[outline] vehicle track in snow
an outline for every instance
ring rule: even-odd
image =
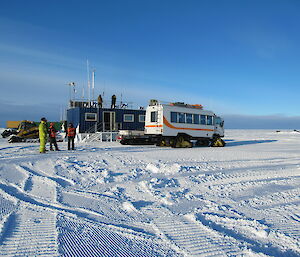
[[[16,210],[17,206],[17,202],[16,201],[12,201],[5,198],[4,197],[0,196],[0,224],[1,224],[4,218],[11,213]],[[0,191],[0,192],[1,195],[5,192]]]
[[[299,158],[293,153],[275,153],[263,152],[259,155],[253,145],[243,146],[241,142],[237,142],[236,151],[233,144],[224,150],[208,148],[182,149],[159,149],[155,147],[99,147],[79,145],[78,151],[72,152],[49,153],[42,156],[35,154],[37,147],[8,149],[3,155],[0,150],[1,165],[0,190],[1,195],[8,195],[16,200],[10,202],[4,201],[3,224],[12,229],[1,234],[6,253],[16,253],[17,246],[26,255],[41,255],[46,255],[44,248],[32,247],[32,251],[26,248],[21,235],[26,235],[28,226],[35,226],[37,231],[40,223],[51,227],[50,239],[56,238],[56,247],[51,248],[53,255],[68,256],[82,255],[89,256],[101,252],[112,255],[127,256],[132,251],[137,256],[141,253],[145,256],[207,256],[211,255],[224,256],[245,256],[253,254],[263,254],[277,256],[297,256],[297,251],[293,250],[299,241]],[[279,240],[280,236],[286,241],[286,250]],[[13,240],[20,240],[19,245],[13,245]],[[42,221],[39,216],[49,217]],[[47,220],[56,219],[56,224]],[[32,236],[39,237],[38,233],[34,232]],[[235,223],[240,220],[244,226]],[[33,222],[29,217],[38,218]],[[269,246],[264,250],[264,243]]]
[[[226,236],[186,216],[178,214],[169,210],[169,206],[164,204],[164,200],[159,200],[160,196],[154,193],[146,182],[141,182],[139,188],[139,192],[143,195],[143,199],[148,199],[153,201],[153,204],[150,204],[140,209],[140,212],[152,218],[152,222],[155,227],[162,236],[174,244],[184,252],[185,256],[239,256],[243,250],[238,246],[240,242],[230,236]],[[156,204],[162,201],[162,204]]]
[[[265,210],[266,210],[273,207],[286,205],[293,204],[299,205],[300,203],[300,189],[298,188],[291,188],[293,189],[283,190],[279,192],[275,192],[260,196],[259,195],[251,198],[249,200],[241,201],[241,205],[246,205],[256,209]]]
[[[234,239],[228,237],[226,238],[221,234],[185,216],[172,213],[162,205],[155,205],[151,207],[151,205],[141,209],[141,212],[151,217],[153,225],[161,236],[177,247],[182,250],[185,256],[238,256],[241,250],[237,245],[239,243]]]
[[[279,183],[283,184],[288,180],[290,185],[296,184],[300,173],[290,169],[283,170],[283,166],[261,164],[248,168],[243,168],[239,169],[234,167],[227,170],[223,168],[218,173],[218,167],[209,163],[192,165],[188,166],[185,162],[181,163],[177,161],[178,166],[176,172],[172,167],[172,162],[160,162],[157,164],[158,170],[161,168],[167,172],[172,172],[172,180],[177,181],[179,187],[185,187],[190,190],[189,180],[199,186],[193,193],[201,193],[204,199],[216,199],[222,197],[220,202],[226,204],[230,203],[233,206],[245,217],[255,217],[249,213],[240,205],[236,203],[231,197],[240,192],[247,190],[251,190],[265,185],[269,183]],[[234,250],[230,247],[233,241],[238,245],[248,244],[248,249],[252,249],[258,253],[264,253],[263,248],[260,248],[260,243],[246,237],[241,239],[232,235],[226,229],[219,231],[198,222],[188,220],[184,217],[163,216],[160,220],[153,216],[153,222],[158,230],[188,254],[207,256],[210,250],[212,255],[234,255],[243,251],[237,246]],[[132,156],[130,158],[116,154],[104,159],[109,163],[115,161],[113,166],[110,166],[114,172],[120,170],[126,174],[131,171],[135,172],[135,169],[140,169],[140,175],[127,177],[122,181],[110,181],[105,187],[121,185],[126,188],[129,188],[129,184],[139,183],[145,181],[149,181],[155,178],[155,183],[149,189],[151,196],[147,198],[149,202],[172,203],[172,199],[168,199],[168,193],[173,193],[178,192],[177,186],[170,186],[173,182],[169,179],[164,179],[171,174],[157,173],[151,173],[147,168],[147,163],[144,163]],[[221,246],[217,244],[210,244],[206,242],[206,248],[202,248],[195,241],[200,241],[201,233],[201,228],[209,239],[214,238],[213,242],[218,241],[211,235],[207,231],[215,232],[223,243],[226,236],[229,243]],[[280,217],[265,222],[272,229],[284,230],[279,223]],[[291,231],[290,235],[294,237],[298,235],[296,230],[291,228],[295,225],[287,220],[285,226],[285,231]],[[290,196],[296,197],[298,192],[291,189],[278,188],[286,193]],[[282,204],[279,196],[274,197],[273,204]],[[189,236],[193,236],[198,229],[199,233],[194,241],[188,240]],[[281,197],[289,204],[295,201],[290,197]],[[285,164],[284,168],[298,167],[295,163]],[[277,250],[276,245],[273,245],[273,252],[284,254],[284,251]],[[145,212],[146,208],[142,208],[138,211],[145,213],[151,217],[149,213]],[[183,198],[177,198],[179,204],[184,198],[184,190],[182,190],[183,194]],[[228,195],[219,193],[229,189]],[[261,212],[261,217],[267,213]],[[189,245],[185,241],[191,241]],[[178,227],[177,232],[174,226]],[[130,195],[130,190],[126,192]]]
[[[254,181],[267,180],[286,179],[295,177],[296,178],[300,178],[300,171],[292,170],[286,170],[279,173],[276,171],[268,169],[269,170],[257,171],[255,170],[241,171],[233,173],[228,173],[225,171],[215,174],[210,174],[203,176],[202,175],[198,178],[196,177],[193,181],[201,185],[212,186],[218,185],[239,183],[246,182]]]
[[[244,218],[250,217],[259,220],[263,217],[270,217],[265,219],[265,223],[268,229],[272,231],[280,231],[286,234],[291,245],[297,245],[297,238],[299,238],[299,225],[297,211],[297,206],[292,203],[298,203],[299,197],[299,190],[297,187],[299,179],[299,171],[292,170],[288,170],[278,173],[272,170],[248,170],[248,171],[225,173],[208,174],[188,173],[189,176],[183,173],[177,173],[171,180],[161,177],[159,179],[141,182],[143,186],[144,192],[148,192],[153,197],[152,202],[161,202],[162,205],[167,204],[166,208],[172,209],[175,217],[160,215],[164,217],[159,222],[153,217],[153,221],[157,226],[160,232],[167,236],[181,248],[194,256],[201,255],[205,256],[209,254],[206,250],[198,248],[196,241],[202,241],[196,236],[195,244],[188,237],[193,237],[200,225],[189,221],[183,220],[176,215],[176,207],[173,207],[174,203],[178,205],[186,199],[184,190],[181,190],[182,195],[178,194],[178,198],[173,198],[178,190],[183,188],[190,189],[186,191],[189,197],[201,193],[201,198],[206,201],[215,200],[226,205],[230,204]],[[209,238],[214,238],[206,232],[209,230],[219,232],[224,236],[230,238],[234,241],[237,240],[236,245],[244,246],[247,245],[250,250],[259,253],[270,253],[279,254],[283,256],[289,256],[297,253],[282,249],[275,243],[270,245],[270,249],[265,251],[260,242],[250,237],[251,233],[242,236],[236,235],[229,230],[225,229],[220,231],[213,226],[211,227],[203,224],[198,220],[201,223]],[[243,199],[238,202],[231,198],[232,194],[240,191],[253,189],[271,183],[278,183],[283,184],[288,181],[291,188],[287,187],[278,187],[279,192],[274,192],[254,198],[251,196],[245,205],[253,206],[259,215],[253,215],[253,213],[246,211],[250,208],[243,208]],[[282,204],[288,205],[290,213],[286,212],[284,216],[279,210],[269,209],[277,204],[282,208]],[[221,248],[220,253],[212,250],[212,254],[220,255],[224,254],[229,255],[236,255]],[[194,201],[197,205],[197,199],[190,201],[192,207]],[[191,187],[191,181],[198,187]],[[236,252],[241,251],[241,249],[235,249]],[[227,194],[221,193],[228,190]],[[185,242],[190,240],[190,245]],[[262,210],[256,208],[261,206]],[[143,207],[141,211],[147,210]],[[225,215],[231,215],[230,212]],[[176,178],[176,182],[172,182]]]
[[[299,244],[299,248],[300,246],[300,211],[299,204],[297,205],[291,205],[272,208],[271,208],[267,210],[268,214],[269,215],[264,216],[265,223],[270,224],[271,224],[271,227],[284,233],[298,240]]]
[[[247,203],[239,204],[232,203],[232,207],[240,210],[246,216],[261,221],[275,231],[279,231],[299,241],[299,249],[300,247],[300,201],[295,202],[293,198],[291,199],[284,199],[284,202],[280,202],[278,199],[273,205],[268,205],[271,202],[268,202],[267,198],[272,199],[274,196],[271,195],[267,197],[257,198],[252,202],[258,201],[261,203],[265,202],[266,205],[260,204],[259,206],[263,208],[257,208],[258,206],[256,204],[253,208],[250,204],[248,205]],[[299,190],[298,193],[292,196],[299,198]],[[274,194],[278,196],[278,193]],[[289,192],[285,192],[286,194]]]
[[[179,254],[176,250],[172,249],[172,246],[150,235],[142,234],[138,232],[129,231],[125,228],[120,228],[118,229],[103,225],[100,226],[87,221],[79,220],[75,220],[71,217],[67,217],[63,215],[59,215],[58,221],[59,233],[58,239],[60,244],[60,252],[61,256],[122,256],[126,257],[137,256],[143,257],[152,256],[183,256],[179,251]]]
[[[6,218],[1,234],[2,242],[0,246],[1,255],[6,256],[58,256],[56,221],[56,211],[46,207],[47,203],[55,203],[56,199],[56,189],[57,183],[43,175],[24,166],[15,164],[16,172],[20,172],[23,182],[19,182],[9,179],[6,183],[0,183],[0,186],[4,193],[14,200],[17,204],[13,211]],[[17,182],[16,184],[7,182]]]
[[[36,255],[45,256],[59,256],[58,251],[57,242],[56,219],[56,213],[52,211],[46,210],[37,206],[34,206],[25,204],[20,207],[18,211],[11,215],[7,220],[7,228],[6,232],[3,236],[2,243],[0,246],[0,251],[2,256],[38,256]]]
[[[196,216],[196,220],[202,224],[218,232],[236,239],[240,244],[245,246],[255,252],[273,256],[296,256],[300,254],[300,248],[299,240],[290,237],[273,229],[269,226],[261,222],[261,221],[245,217],[246,216],[236,217],[222,215],[215,213],[198,213]],[[268,246],[266,249],[266,243]]]

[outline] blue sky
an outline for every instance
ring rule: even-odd
[[[104,91],[107,101],[113,93],[120,99],[121,93],[124,101],[133,102],[136,106],[147,105],[149,99],[155,98],[164,101],[182,101],[192,103],[199,103],[225,117],[230,117],[229,127],[282,128],[300,128],[299,100],[300,90],[300,50],[300,0],[260,0],[242,1],[224,0],[174,1],[162,0],[76,1],[32,1],[2,1],[0,5],[0,126],[4,126],[6,120],[32,119],[37,120],[44,116],[51,120],[57,120],[69,96],[67,83],[74,80],[77,84],[78,97],[82,96],[82,87],[86,86],[86,59],[96,70],[96,95]],[[243,117],[244,123],[237,122],[231,117]],[[262,124],[261,116],[273,122]]]

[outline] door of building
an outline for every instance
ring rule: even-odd
[[[103,125],[104,131],[115,131],[116,129],[115,116],[115,112],[103,112],[103,123],[104,123]]]

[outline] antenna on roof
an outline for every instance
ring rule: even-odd
[[[88,105],[90,108],[90,79],[89,66],[89,62],[87,58],[87,81],[88,95]]]
[[[75,82],[70,82],[66,85],[70,86],[70,92],[69,90],[70,94],[69,92],[70,96],[69,95],[70,98],[70,102],[72,99],[75,100],[75,96],[76,90],[75,88],[76,84]],[[72,90],[73,92],[73,98],[72,96]],[[73,86],[73,90],[72,88]]]
[[[93,69],[92,74],[92,100],[93,102],[95,98],[94,97],[95,82],[95,71],[97,70]]]
[[[103,94],[102,97],[103,95],[103,100],[105,96],[105,93],[106,81],[104,80]],[[104,101],[105,101],[105,100],[104,99]]]
[[[84,99],[85,95],[84,85],[82,88],[82,99]]]

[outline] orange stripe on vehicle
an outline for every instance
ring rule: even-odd
[[[170,128],[174,129],[185,130],[189,130],[204,131],[215,131],[212,129],[208,129],[192,128],[176,127],[169,123],[167,119],[163,116],[163,120],[165,125]]]
[[[147,127],[162,127],[164,125],[146,125],[148,126],[144,126]]]

